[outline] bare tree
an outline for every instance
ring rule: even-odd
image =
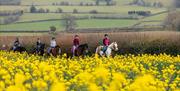
[[[49,34],[54,35],[56,34],[56,27],[54,26],[50,26]]]
[[[172,11],[174,12],[170,12],[165,20],[164,24],[167,26],[165,27],[173,30],[177,30],[180,31],[180,12],[176,11]]]
[[[75,16],[73,16],[70,14],[63,14],[62,16],[63,20],[62,23],[65,28],[66,31],[71,31],[75,30],[75,29],[77,26],[76,20]]]
[[[33,5],[30,7],[30,13],[36,13],[37,11],[36,7]]]
[[[107,6],[111,5],[112,0],[104,0],[106,1],[106,5],[109,5]]]

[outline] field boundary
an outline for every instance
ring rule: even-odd
[[[124,20],[122,19],[127,20],[138,20],[139,18],[138,17],[124,16],[117,17],[111,16],[98,16],[94,15],[96,16],[88,16],[80,17],[76,17],[75,16],[76,20],[80,20],[93,19],[108,19],[106,20],[110,19],[115,20],[115,19],[119,19]],[[28,23],[41,22],[50,21],[54,21],[63,20],[65,19],[46,19],[44,20],[37,20],[27,21],[15,22],[14,24]],[[3,25],[2,23],[1,25]]]
[[[106,32],[131,32],[146,31],[157,31],[162,30],[160,31],[165,31],[165,27],[164,29],[163,26],[159,26],[159,27],[150,28],[140,27],[131,27],[117,28],[95,28],[81,29],[77,29],[74,31],[56,31],[59,33],[67,33],[65,32],[72,33],[91,33]],[[48,30],[30,30],[26,31],[22,30],[14,30],[16,31],[10,30],[1,30],[0,33],[47,33],[50,31]]]

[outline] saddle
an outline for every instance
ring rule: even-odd
[[[108,47],[107,46],[103,46],[101,49],[101,52],[102,50],[104,54],[105,53]]]

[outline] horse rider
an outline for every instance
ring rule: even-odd
[[[18,36],[14,42],[13,47],[13,51],[17,50],[15,49],[21,46],[19,40]]]
[[[107,49],[110,44],[110,40],[107,33],[106,35],[105,33],[103,41],[103,47],[102,51],[105,53]]]
[[[42,44],[40,38],[38,38],[36,44],[36,52],[39,52]]]
[[[80,43],[80,39],[78,35],[75,35],[73,40],[73,44],[72,51],[74,57],[75,55],[75,51],[78,47]]]
[[[50,42],[50,46],[48,50],[48,53],[50,53],[51,49],[56,47],[57,45],[55,37],[52,37],[51,41]]]

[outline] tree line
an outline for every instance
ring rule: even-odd
[[[23,12],[22,10],[16,10],[12,11],[0,11],[0,16],[4,17],[0,19],[0,24],[7,24],[12,23],[19,20],[20,16],[24,13]]]
[[[151,15],[151,11],[128,11],[128,14],[131,15],[137,14],[138,15],[143,16],[147,16]]]
[[[116,2],[112,0],[94,0],[94,2],[84,2],[74,3],[66,1],[59,2],[55,2],[51,4],[53,5],[58,6],[93,6],[106,5],[109,6],[116,5]],[[104,3],[105,1],[105,4]]]
[[[59,8],[56,9],[56,11],[52,12],[48,9],[42,9],[44,8],[37,9],[36,6],[32,5],[30,8],[30,13],[66,13],[68,12],[64,12],[63,9]],[[91,10],[87,12],[79,12],[78,9],[73,9],[73,11],[68,13],[73,13],[77,14],[78,13],[86,13],[95,14],[100,13],[96,10]]]
[[[21,4],[21,0],[0,0],[0,5],[20,5]]]

